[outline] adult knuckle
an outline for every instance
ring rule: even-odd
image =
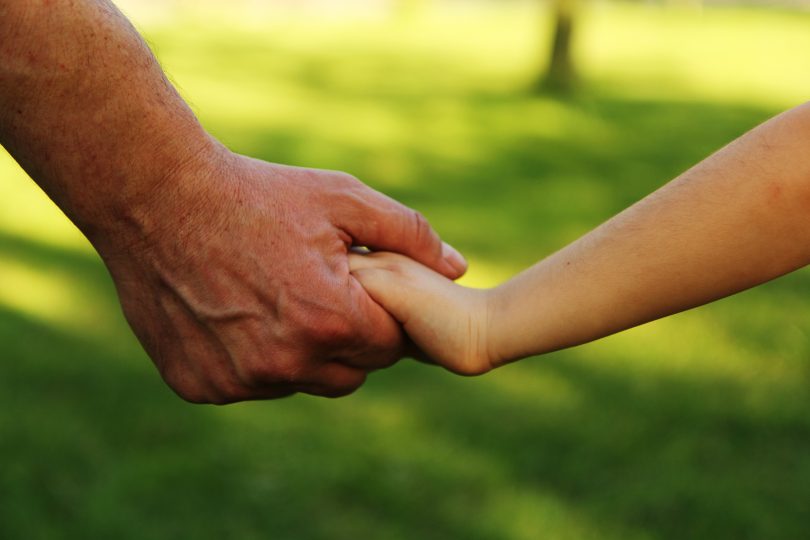
[[[306,378],[310,368],[311,362],[305,349],[300,347],[293,349],[289,349],[276,351],[272,356],[257,357],[255,361],[251,362],[248,372],[251,387],[256,388],[271,386],[277,386],[283,388],[291,388]]]
[[[249,399],[250,395],[246,390],[244,386],[230,378],[218,381],[214,385],[214,389],[209,398],[209,403],[217,405],[225,405]]]
[[[321,397],[330,398],[338,398],[347,396],[352,394],[362,387],[366,379],[366,372],[359,372],[352,380],[345,380],[340,383],[332,383],[318,386],[309,389],[308,393]]]
[[[189,403],[196,404],[204,404],[210,402],[210,396],[203,389],[198,382],[179,372],[179,370],[170,369],[163,372],[163,379],[172,391],[183,400]]]
[[[247,384],[251,386],[289,382],[292,380],[291,374],[292,372],[285,355],[280,354],[276,354],[271,357],[261,355],[257,355],[248,361],[243,373]]]
[[[236,392],[229,389],[221,388],[216,385],[202,382],[197,378],[186,373],[178,369],[169,369],[163,375],[163,379],[169,387],[178,397],[187,402],[193,404],[211,404],[222,405],[235,402],[241,399]]]
[[[196,391],[188,391],[180,389],[174,388],[174,393],[184,401],[190,404],[197,404],[197,405],[210,403],[208,396]]]
[[[415,210],[411,210],[410,219],[412,233],[417,244],[421,247],[429,247],[434,243],[435,235],[431,226],[427,218],[420,212]]]
[[[420,237],[424,235],[426,231],[429,227],[429,223],[427,219],[420,211],[414,210],[410,210],[410,216],[412,223],[413,228],[417,236]]]
[[[215,392],[210,395],[205,403],[213,405],[222,406],[230,404],[235,403],[243,399],[233,395],[233,396],[225,393]]]
[[[319,345],[320,336],[325,330],[319,327],[317,320],[309,310],[296,308],[286,315],[278,335],[263,346],[258,346],[254,351],[240,358],[238,371],[241,382],[248,388],[259,388],[271,385],[291,386],[305,379],[312,365],[313,350]]]
[[[319,326],[319,336],[321,341],[327,343],[342,343],[352,338],[355,333],[349,321],[341,315],[335,315],[324,318]]]
[[[361,181],[352,174],[342,171],[333,171],[331,177],[335,186],[343,190],[347,190],[348,192],[352,192],[361,189],[366,186]]]
[[[351,324],[345,315],[335,311],[327,312],[318,309],[318,312],[308,313],[300,317],[298,323],[299,330],[303,337],[311,342],[322,344],[342,343],[353,336],[354,332]]]
[[[401,359],[401,354],[399,351],[381,350],[370,359],[366,361],[366,368],[370,371],[386,369],[396,364]]]
[[[321,389],[316,395],[327,398],[335,399],[348,396],[356,392],[361,387],[363,383],[355,383],[348,385],[337,386]]]
[[[344,183],[353,187],[360,188],[365,186],[357,177],[350,173],[342,171],[340,171],[339,176]]]

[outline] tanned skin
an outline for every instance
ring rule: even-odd
[[[496,288],[484,290],[464,288],[415,261],[397,254],[352,255],[352,272],[378,302],[403,323],[406,331],[431,359],[453,371],[470,375],[480,374],[517,359],[582,344],[646,322],[707,303],[766,282],[810,263],[810,104],[805,104],[769,120],[589,233]]]
[[[341,396],[358,389],[370,371],[391,365],[402,356],[404,338],[399,324],[368,296],[349,271],[348,249],[360,245],[403,253],[453,280],[465,272],[465,259],[440,240],[421,215],[374,191],[347,174],[266,163],[231,152],[208,134],[169,82],[144,41],[113,4],[105,0],[0,0],[0,142],[89,239],[112,274],[127,319],[167,383],[182,397],[192,402],[215,403],[282,397],[299,391],[326,396]]]

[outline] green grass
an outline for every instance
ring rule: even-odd
[[[583,347],[523,362],[478,379],[464,379],[409,361],[373,376],[359,393],[335,402],[306,397],[217,408],[186,405],[167,390],[125,326],[105,271],[85,241],[5,156],[0,165],[0,538],[471,539],[796,539],[806,535],[810,489],[810,275],[804,270],[753,291]],[[346,170],[421,211],[474,262],[467,283],[483,286],[497,282],[570,241],[757,123],[804,99],[810,84],[810,15],[790,12],[730,9],[696,12],[601,4],[587,8],[578,53],[585,82],[570,101],[527,94],[543,57],[537,13],[517,5],[465,14],[441,12],[403,22],[246,21],[235,17],[160,21],[141,14],[147,36],[207,127],[234,149],[272,161]]]

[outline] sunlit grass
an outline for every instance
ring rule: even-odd
[[[213,409],[186,406],[165,389],[118,313],[112,288],[86,242],[7,156],[0,158],[0,389],[10,405],[0,417],[0,493],[15,493],[13,504],[0,494],[1,537],[226,538],[338,539],[343,538],[505,539],[554,538],[798,538],[804,532],[810,475],[809,276],[802,272],[743,295],[578,348],[514,364],[479,379],[463,379],[411,361],[371,376],[365,389],[334,403],[301,397],[280,402]],[[130,2],[127,7],[206,126],[235,150],[273,161],[350,171],[371,185],[423,211],[446,238],[468,255],[472,268],[462,284],[491,287],[577,237],[768,116],[803,100],[810,81],[807,13],[735,9],[675,10],[646,5],[589,4],[584,8],[577,53],[582,81],[573,100],[531,94],[529,89],[543,68],[549,35],[543,6],[524,2],[480,4],[476,9],[442,8],[400,21],[382,14],[302,18],[265,8],[247,19],[229,3],[187,4],[168,13],[159,3]],[[71,525],[50,527],[56,515]]]
[[[43,243],[76,249],[89,253],[91,249],[85,238],[81,234],[44,194],[37,188],[7,153],[0,147],[0,201],[0,231],[22,236]]]
[[[602,5],[600,9],[586,10],[581,55],[584,71],[596,79],[615,86],[624,95],[655,96],[684,100],[699,100],[723,103],[746,103],[779,107],[794,105],[807,100],[810,83],[810,37],[806,30],[810,14],[779,11],[745,11],[733,9],[706,9],[702,11],[654,6],[641,7]],[[621,18],[621,33],[617,32],[616,18]]]
[[[5,285],[0,291],[0,304],[37,319],[44,323],[66,328],[78,333],[92,335],[110,333],[107,317],[101,315],[106,305],[98,302],[98,293],[96,289],[88,289],[64,272],[44,271],[10,260],[0,260],[0,282]]]

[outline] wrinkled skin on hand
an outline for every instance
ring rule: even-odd
[[[223,404],[242,400],[280,398],[297,392],[333,397],[349,394],[361,386],[370,371],[390,366],[403,355],[403,333],[394,319],[371,299],[349,272],[347,253],[353,245],[403,253],[454,279],[466,270],[464,259],[440,240],[421,215],[376,192],[345,173],[273,165],[220,150],[175,170],[144,204],[132,206],[117,233],[96,246],[114,278],[126,318],[168,385],[189,402]]]

